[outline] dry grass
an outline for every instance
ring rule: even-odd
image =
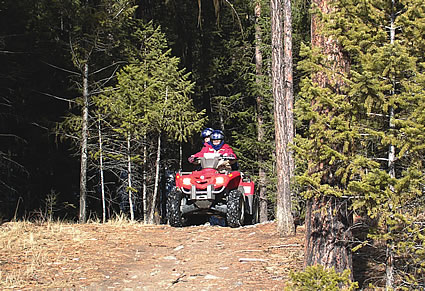
[[[6,223],[0,226],[0,289],[31,288],[56,288],[67,287],[88,276],[87,272],[95,272],[102,265],[101,256],[92,257],[93,253],[99,253],[105,244],[113,243],[114,239],[120,239],[120,233],[113,230],[117,228],[136,227],[136,225],[123,218],[118,218],[102,225],[94,222],[84,225],[56,222],[36,223],[24,221]],[[112,234],[112,239],[104,239],[107,233]],[[116,244],[109,246],[113,249]],[[102,231],[97,230],[102,226]]]
[[[126,276],[128,267],[136,264],[133,269],[146,270],[146,277],[138,273],[139,278],[144,279],[145,283],[158,284],[167,279],[167,275],[175,273],[174,267],[167,271],[166,266],[161,269],[158,265],[162,258],[167,258],[171,254],[176,257],[181,256],[180,268],[194,273],[193,278],[206,272],[204,268],[217,269],[224,264],[230,268],[226,278],[227,282],[240,281],[240,274],[248,274],[252,282],[244,282],[253,286],[261,286],[260,290],[278,290],[265,288],[281,280],[287,279],[289,270],[301,270],[303,260],[303,227],[297,235],[290,239],[280,239],[275,232],[275,224],[261,224],[253,228],[230,229],[204,226],[183,228],[172,228],[162,225],[144,225],[119,216],[103,224],[97,221],[91,221],[86,224],[79,224],[63,222],[32,222],[26,221],[10,222],[0,225],[0,290],[76,289],[105,284],[121,279],[132,280]],[[372,282],[376,283],[379,278],[373,277],[383,272],[370,265],[371,250],[363,249],[357,255],[355,271],[359,280],[366,283]],[[241,264],[238,260],[241,250],[255,250],[250,256],[258,255],[262,259],[266,259],[267,263],[260,263]],[[220,249],[220,258],[211,257],[209,250]],[[150,274],[152,265],[159,270],[163,277]],[[179,246],[185,246],[181,251],[175,251]],[[199,253],[200,247],[207,248]]]
[[[43,289],[90,290],[105,290],[110,287],[120,289],[147,286],[147,290],[163,290],[157,286],[171,286],[178,284],[179,290],[190,290],[205,289],[212,290],[219,286],[224,290],[232,290],[237,281],[249,290],[282,290],[290,270],[301,270],[303,253],[303,229],[294,237],[282,239],[276,233],[275,223],[259,224],[254,227],[236,228],[202,226],[182,228],[174,228],[164,225],[145,225],[135,222],[130,222],[123,217],[118,217],[104,224],[95,221],[85,224],[78,224],[62,222],[50,222],[36,223],[25,221],[6,223],[0,226],[0,290],[39,290]],[[247,263],[240,261],[241,256],[261,260]]]

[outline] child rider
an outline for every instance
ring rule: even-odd
[[[235,163],[237,158],[231,147],[227,144],[224,143],[224,133],[220,130],[213,130],[210,136],[210,140],[208,143],[204,144],[204,146],[201,151],[189,157],[188,162],[193,163],[195,159],[196,158],[203,157],[205,153],[217,153],[224,157],[227,157],[234,158],[234,161],[231,162],[231,164]]]

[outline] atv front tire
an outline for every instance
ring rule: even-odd
[[[226,217],[228,226],[234,228],[242,226],[244,221],[244,211],[245,213],[244,205],[245,205],[243,196],[241,192],[239,190],[235,189],[236,190],[231,190],[228,195],[227,206],[227,210]]]
[[[168,194],[167,203],[167,213],[169,224],[173,227],[181,227],[183,226],[182,219],[181,204],[182,196],[182,192],[178,190],[174,189]]]

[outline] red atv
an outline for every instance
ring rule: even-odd
[[[169,224],[174,227],[182,227],[191,215],[199,215],[220,216],[225,218],[228,226],[233,227],[237,227],[247,224],[253,224],[258,222],[258,199],[254,193],[254,183],[240,172],[227,169],[221,169],[224,163],[228,162],[235,158],[218,156],[214,154],[205,154],[205,156],[196,160],[200,163],[202,169],[198,171],[177,173],[175,178],[176,186],[168,195],[167,202],[167,211]]]

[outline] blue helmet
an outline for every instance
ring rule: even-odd
[[[210,137],[210,136],[214,130],[211,128],[207,128],[205,129],[201,132],[202,139],[203,138],[205,138]]]
[[[224,140],[224,133],[220,130],[216,130],[212,131],[212,133],[210,137],[211,140]]]

